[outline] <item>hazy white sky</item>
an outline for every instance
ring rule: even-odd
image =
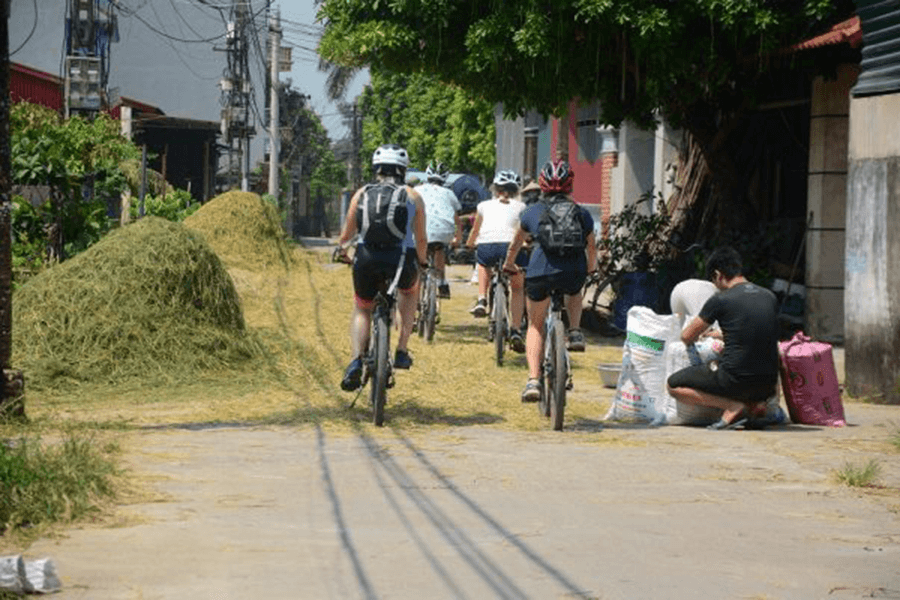
[[[218,121],[221,111],[219,82],[225,69],[225,53],[214,49],[221,48],[233,0],[116,0],[120,40],[110,46],[110,88],[118,88],[121,95],[158,106],[168,115]],[[266,8],[280,9],[284,34],[283,43],[293,47],[293,71],[281,74],[281,81],[291,79],[294,87],[312,96],[311,103],[334,140],[347,134],[336,107],[327,100],[324,89],[325,74],[318,71],[317,37],[321,27],[315,23],[315,0],[249,0],[252,13],[260,15],[255,21],[263,26]],[[65,33],[64,22],[68,0],[12,0],[9,25],[11,61],[61,76]],[[257,106],[260,115],[264,114],[263,65],[258,52],[253,52],[250,60],[252,81],[259,92]],[[257,121],[257,135],[254,141],[254,160],[260,155],[265,137],[264,124]],[[369,80],[364,72],[352,84],[346,100],[352,100]],[[264,53],[267,33],[264,26],[251,44]]]

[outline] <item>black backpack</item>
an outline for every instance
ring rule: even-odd
[[[568,255],[583,251],[587,242],[582,223],[579,206],[565,195],[557,195],[543,200],[546,208],[538,223],[537,240],[545,252],[554,255]]]
[[[370,184],[365,187],[357,207],[357,223],[361,237],[365,245],[376,247],[392,247],[399,246],[406,236],[408,215],[406,187],[387,182]]]

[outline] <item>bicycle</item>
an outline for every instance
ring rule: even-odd
[[[434,263],[434,252],[444,245],[439,242],[428,243],[428,267],[423,270],[420,287],[417,316],[415,325],[418,335],[429,342],[433,341],[436,325],[439,321],[440,309],[440,303],[438,288],[440,282]]]
[[[509,276],[503,269],[503,259],[494,266],[489,288],[488,311],[489,320],[488,324],[489,332],[488,339],[494,343],[495,357],[498,366],[502,366],[506,343],[510,333],[508,300],[510,287]]]
[[[566,344],[566,328],[564,320],[565,303],[563,291],[555,290],[551,294],[551,306],[545,322],[544,352],[540,377],[541,397],[538,407],[543,416],[549,417],[554,430],[559,431],[563,428],[566,394],[573,386],[571,375],[570,359]]]
[[[390,334],[397,297],[397,282],[402,268],[403,258],[392,281],[382,280],[375,296],[368,343],[363,359],[363,372],[361,390],[371,380],[369,398],[373,413],[373,423],[377,426],[382,426],[384,421],[384,410],[387,398],[386,390],[394,386],[393,366],[390,357]],[[352,265],[352,260],[338,248],[333,255],[333,261]]]

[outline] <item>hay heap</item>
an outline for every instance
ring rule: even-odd
[[[114,382],[135,377],[189,382],[201,370],[235,367],[259,353],[258,344],[246,333],[240,302],[233,283],[218,257],[201,237],[184,226],[155,217],[148,217],[111,233],[90,249],[36,276],[15,292],[13,302],[13,332],[14,364],[24,370],[31,386],[41,388],[70,378],[77,381]]]
[[[202,206],[199,210],[184,221],[186,226],[201,233],[216,253],[230,266],[260,267],[273,266],[289,267],[292,261],[291,255],[276,208],[255,193],[236,191],[230,191],[217,196]]]

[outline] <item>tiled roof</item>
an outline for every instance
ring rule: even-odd
[[[860,47],[862,40],[862,33],[859,16],[855,16],[851,18],[835,25],[827,32],[794,45],[790,49],[796,51],[846,43],[855,48]]]

